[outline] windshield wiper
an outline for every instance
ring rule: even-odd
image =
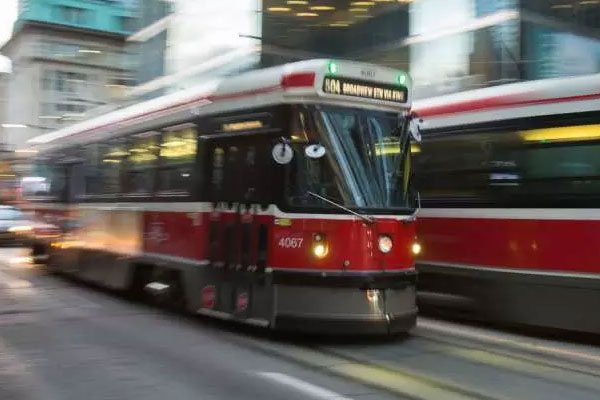
[[[321,200],[336,207],[345,211],[360,218],[365,222],[369,224],[373,224],[375,223],[375,219],[373,217],[361,214],[347,208],[342,205],[335,202],[322,196],[310,191],[307,191],[307,195],[308,194]]]

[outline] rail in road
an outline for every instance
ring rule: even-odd
[[[116,296],[47,275],[43,269],[31,265],[22,251],[2,249],[0,253],[0,399],[103,399],[107,398],[182,399],[250,399],[254,398],[325,399],[597,399],[600,392],[600,348],[590,345],[539,338],[480,327],[420,317],[417,327],[407,336],[393,339],[339,339],[271,336],[263,331],[210,321],[204,318],[190,318],[130,302]]]

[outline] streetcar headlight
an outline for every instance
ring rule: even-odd
[[[383,253],[388,253],[392,250],[393,244],[393,242],[390,236],[386,235],[382,235],[379,237],[378,244],[379,250]]]
[[[313,240],[312,251],[315,257],[320,258],[324,258],[328,253],[328,247],[327,243],[323,234],[316,234],[313,236]]]
[[[411,249],[412,252],[415,256],[421,253],[422,249],[422,246],[418,243],[416,242],[412,244]]]

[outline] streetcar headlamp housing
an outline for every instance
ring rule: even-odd
[[[313,235],[313,239],[312,250],[313,255],[318,258],[321,259],[327,256],[329,249],[328,244],[324,235],[319,233]]]
[[[392,249],[393,245],[393,242],[390,236],[386,235],[380,235],[378,241],[378,246],[380,251],[385,254],[389,253]]]

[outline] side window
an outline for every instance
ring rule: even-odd
[[[490,180],[498,170],[494,167],[504,152],[500,150],[505,146],[502,144],[503,134],[496,132],[491,133],[453,134],[430,138],[424,136],[423,142],[419,147],[419,151],[414,153],[416,186],[421,192],[425,201],[460,203],[487,203],[491,201]]]
[[[257,162],[257,145],[250,145],[245,147],[243,157],[243,170],[245,173],[243,185],[243,200],[246,202],[257,202],[260,196],[259,189],[259,180],[261,175],[259,172]],[[263,179],[267,179],[266,173]]]
[[[286,171],[287,178],[286,191],[287,201],[294,206],[309,206],[322,205],[321,201],[307,194],[308,191],[314,192],[333,200],[343,203],[343,199],[336,180],[336,176],[327,155],[319,158],[310,158],[306,156],[305,149],[311,143],[317,142],[317,137],[315,133],[315,128],[305,110],[295,109],[291,125],[291,138],[294,155],[290,164]]]
[[[129,155],[127,148],[123,140],[117,140],[101,146],[101,152],[102,156],[101,173],[101,193],[105,195],[115,195],[121,193],[121,175],[124,162]]]
[[[127,167],[125,187],[128,193],[138,195],[150,195],[154,190],[155,175],[159,151],[159,142],[160,136],[156,131],[133,136],[130,141],[127,159]]]
[[[512,159],[518,168],[518,173],[515,177],[514,184],[518,186],[518,192],[523,198],[523,202],[534,200],[536,204],[552,207],[563,204],[571,206],[595,206],[600,196],[600,144],[597,140],[597,133],[600,125],[590,125],[556,126],[519,132],[520,141],[519,146],[515,146]]]
[[[211,201],[218,201],[222,198],[223,192],[224,175],[225,155],[225,150],[221,147],[215,147],[212,152],[211,174],[210,197]]]
[[[197,133],[195,127],[185,127],[168,131],[163,134],[162,141],[159,152],[160,162],[158,181],[158,191],[169,194],[191,194],[193,178],[197,149]]]
[[[87,196],[91,196],[101,194],[102,191],[101,168],[102,161],[100,152],[101,146],[96,143],[85,146],[84,156],[85,160],[83,173],[84,177],[84,194]]]
[[[65,200],[66,194],[66,171],[64,166],[57,164],[56,159],[49,159],[36,163],[33,167],[33,176],[23,178],[22,182],[22,190],[24,198],[35,200],[35,199],[60,202]]]
[[[227,150],[225,160],[225,173],[224,177],[225,195],[225,200],[230,201],[242,201],[241,190],[242,180],[241,157],[240,147],[232,144],[232,145],[227,146]]]

